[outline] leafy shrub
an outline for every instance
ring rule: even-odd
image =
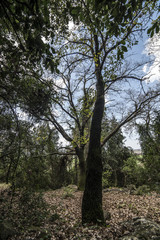
[[[124,160],[124,165],[122,170],[125,176],[125,185],[129,184],[133,184],[137,186],[144,184],[146,180],[145,177],[145,168],[142,159],[140,157],[133,155],[125,161]]]
[[[127,189],[131,191],[134,190],[136,190],[136,186],[133,184],[129,184],[128,186],[127,184]]]
[[[156,182],[156,183],[150,186],[152,191],[157,191],[155,192],[160,193],[160,182]]]
[[[31,157],[26,160],[25,162],[25,159],[21,159],[21,163],[22,165],[23,166],[19,165],[16,172],[15,180],[15,184],[17,188],[19,188],[24,189],[22,188],[32,189],[32,191],[37,191],[41,189],[45,189],[45,190],[49,189],[50,180],[48,171],[47,170],[47,162],[40,158],[37,158],[35,162],[35,159]]]
[[[43,198],[43,194],[41,192],[39,193],[26,191],[22,191],[20,194],[18,205],[19,212],[23,220],[23,224],[25,224],[30,225],[30,224],[39,226],[44,220],[47,216],[48,215],[46,202],[45,202]]]
[[[142,195],[147,194],[150,192],[150,187],[146,185],[142,185],[141,187],[140,185],[136,191],[137,196],[138,195]]]
[[[35,227],[36,229],[40,229],[41,226],[48,220],[49,214],[47,207],[48,207],[45,201],[41,192],[38,193],[30,191],[26,191],[22,190],[24,191],[20,191],[12,192],[9,196],[7,191],[0,193],[0,199],[2,195],[3,201],[0,205],[0,220],[4,222],[4,221],[11,222],[13,227],[16,231],[20,233],[26,230],[28,231],[31,227]]]
[[[110,186],[109,180],[111,176],[112,172],[111,174],[111,171],[107,170],[104,172],[103,173],[102,180],[102,184],[103,188],[106,188]]]
[[[64,187],[63,190],[64,190],[63,197],[65,199],[70,197],[73,198],[74,197],[73,192],[74,190],[72,188],[68,187]]]

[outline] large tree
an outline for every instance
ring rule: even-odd
[[[138,75],[138,70],[143,65],[133,65],[132,70],[124,65],[122,61],[125,53],[131,46],[137,43],[137,40],[147,22],[150,15],[150,11],[154,5],[154,2],[146,1],[143,3],[139,1],[128,2],[124,1],[119,2],[113,1],[107,4],[103,3],[95,3],[91,1],[81,1],[72,3],[68,1],[68,7],[75,24],[75,28],[66,35],[58,35],[55,47],[59,64],[59,68],[56,74],[48,76],[50,92],[52,92],[50,106],[45,111],[44,119],[50,121],[66,140],[71,143],[73,148],[79,159],[79,164],[83,174],[85,169],[84,149],[89,138],[89,143],[87,159],[86,181],[82,207],[82,222],[103,222],[102,199],[102,169],[101,148],[122,126],[140,114],[145,105],[159,95],[158,91],[149,89],[145,84],[145,79],[142,74]],[[114,104],[119,103],[119,93],[123,91],[123,100],[128,102],[129,108],[123,107],[123,111],[120,105],[117,106],[121,111],[122,117],[112,131],[101,140],[101,126],[103,115],[105,108],[105,96],[108,95],[114,98]],[[72,135],[72,130],[73,126],[78,128],[78,138],[74,138],[76,134]],[[89,125],[89,134],[85,135],[91,115],[93,119]],[[134,87],[134,81],[138,81],[138,92]],[[91,103],[87,106],[89,99],[91,99]],[[58,113],[60,109],[62,114]],[[90,97],[87,96],[92,93]]]
[[[133,1],[129,2],[123,1],[113,1],[106,4],[103,2],[99,3],[90,1],[80,1],[76,7],[74,3],[71,13],[74,17],[78,16],[77,22],[80,22],[79,27],[76,28],[75,34],[72,35],[68,41],[72,46],[68,54],[72,55],[76,54],[83,57],[86,61],[86,63],[92,62],[94,70],[93,73],[94,74],[96,98],[91,122],[89,144],[87,159],[86,182],[82,205],[82,222],[92,222],[96,223],[104,221],[102,207],[102,170],[101,147],[106,143],[108,139],[114,135],[119,128],[132,119],[139,113],[149,99],[153,98],[158,94],[155,92],[144,92],[144,95],[138,90],[139,99],[132,94],[132,99],[134,103],[133,109],[125,115],[121,121],[110,134],[101,141],[101,126],[105,104],[105,93],[108,93],[112,85],[117,84],[119,85],[122,79],[133,79],[142,82],[142,78],[135,77],[128,74],[115,74],[114,63],[123,58],[124,57],[124,53],[130,46],[135,44],[135,38],[137,41],[137,33],[142,32],[146,18],[149,13],[149,5],[152,9],[154,2],[146,1],[142,3],[141,1]]]
[[[74,28],[69,31],[67,35],[58,35],[55,41],[55,47],[59,64],[58,72],[51,75],[50,73],[45,82],[50,81],[49,87],[52,94],[51,98],[52,102],[50,106],[50,110],[46,112],[44,119],[50,121],[67,141],[71,144],[72,148],[79,159],[80,178],[79,179],[79,189],[84,189],[85,173],[85,150],[88,146],[87,142],[89,138],[90,120],[93,113],[93,105],[97,93],[96,84],[96,79],[100,79],[100,75],[103,76],[102,87],[104,89],[103,96],[108,94],[112,91],[112,87],[123,79],[135,79],[142,82],[142,77],[139,77],[138,74],[133,74],[133,69],[138,69],[138,65],[134,65],[131,72],[131,68],[121,68],[122,64],[121,59],[128,47],[137,42],[135,40],[131,41],[131,35],[142,31],[142,26],[138,19],[141,14],[145,15],[146,10],[140,8],[134,18],[134,24],[131,13],[128,13],[125,19],[130,19],[130,21],[122,24],[121,29],[119,25],[116,25],[116,31],[113,26],[108,23],[108,30],[106,25],[107,17],[107,13],[100,4],[98,10],[83,0],[81,3],[76,3],[72,4],[68,2],[68,7],[75,23]],[[130,115],[126,115],[121,123],[121,126],[127,122],[135,116],[143,105],[140,100],[134,108]],[[102,146],[114,133],[114,132],[104,139]],[[115,11],[118,11],[119,4],[115,3]],[[114,18],[113,10],[111,12],[110,19]],[[102,23],[100,16],[104,17],[104,22]],[[122,9],[128,11],[121,3]],[[130,12],[133,6],[127,5],[127,9],[131,7]],[[94,14],[97,14],[97,19],[94,18]],[[128,26],[128,30],[124,29],[126,25]],[[57,110],[53,112],[53,106]],[[110,9],[111,5],[109,4],[108,8]],[[79,12],[81,13],[79,15],[75,14]],[[121,36],[121,40],[117,39]],[[76,127],[76,131],[72,129]]]

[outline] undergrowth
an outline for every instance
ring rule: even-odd
[[[38,226],[36,227],[42,226],[46,219],[49,215],[49,213],[47,209],[47,205],[43,198],[43,193],[41,192],[35,192],[27,190],[18,191],[14,193],[8,190],[8,191],[5,190],[0,192],[0,199],[1,203],[0,208],[0,220],[3,221],[7,221],[11,222],[14,228],[18,229],[18,231],[21,231],[26,229],[30,227],[31,226]]]

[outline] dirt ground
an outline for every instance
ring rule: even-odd
[[[42,225],[37,227],[33,226],[23,230],[16,235],[9,238],[11,240],[29,240],[33,239],[44,240],[72,240],[70,239],[91,240],[102,239],[115,240],[119,239],[127,230],[122,227],[122,223],[123,223],[137,217],[144,217],[153,220],[158,223],[160,223],[160,194],[154,193],[154,192],[148,195],[132,195],[127,192],[114,189],[113,191],[108,191],[103,193],[103,208],[105,214],[109,212],[110,217],[106,221],[106,226],[101,227],[99,226],[86,225],[84,226],[81,225],[81,205],[83,193],[74,189],[63,188],[58,190],[52,191],[46,191],[44,194],[44,198],[47,204],[47,209],[49,213],[49,217],[45,218]]]

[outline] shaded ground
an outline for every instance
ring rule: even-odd
[[[104,212],[110,212],[111,216],[111,220],[106,220],[106,227],[90,226],[87,225],[82,227],[81,222],[81,210],[82,192],[72,189],[64,188],[59,190],[45,192],[44,198],[48,205],[47,208],[49,216],[44,215],[44,219],[42,219],[41,226],[35,226],[36,224],[28,226],[28,228],[19,228],[18,233],[15,237],[10,237],[9,240],[23,240],[36,239],[43,240],[48,239],[53,240],[74,239],[89,240],[104,239],[115,240],[120,238],[124,233],[121,223],[132,219],[136,217],[141,216],[151,219],[160,224],[160,195],[155,193],[151,195],[137,196],[139,195],[131,195],[127,192],[119,191],[118,190],[106,192],[103,193],[103,200]],[[21,213],[20,215],[16,214],[14,220],[15,222],[19,222],[23,216]],[[1,207],[0,211],[2,211]],[[18,230],[18,223],[17,228]]]

